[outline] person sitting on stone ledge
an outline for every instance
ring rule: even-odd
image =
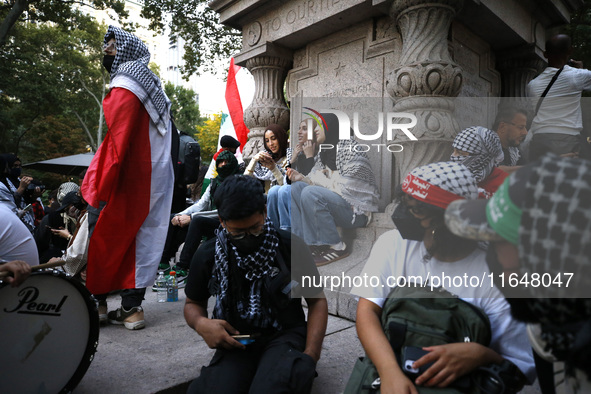
[[[378,211],[378,187],[367,154],[356,149],[357,143],[353,138],[339,140],[339,122],[335,114],[321,114],[322,126],[315,129],[319,152],[315,157],[315,165],[307,176],[291,169],[292,193],[291,218],[292,231],[312,247],[316,264],[320,266],[333,262],[348,256],[350,252],[337,231],[337,227],[348,228],[355,228],[367,226],[371,219],[371,214]]]
[[[184,314],[187,324],[203,337],[209,347],[217,350],[208,366],[201,369],[201,375],[189,386],[188,393],[274,393],[279,392],[310,393],[327,325],[328,311],[322,288],[315,285],[320,279],[310,253],[303,241],[285,231],[276,230],[266,215],[265,196],[260,181],[248,176],[232,176],[219,186],[215,196],[221,228],[214,239],[210,239],[199,248],[193,258],[185,291],[186,299]],[[208,318],[208,299],[214,295],[216,299],[212,318]],[[302,295],[308,306],[307,323],[302,307]]]
[[[297,134],[298,142],[295,147],[293,152],[293,156],[290,167],[286,169],[286,184],[280,185],[276,185],[270,188],[267,194],[267,208],[269,217],[277,229],[291,231],[291,180],[289,179],[293,170],[297,171],[303,175],[307,175],[314,165],[314,157],[319,152],[314,133],[312,132],[312,139],[308,141],[308,120],[303,120],[300,124]]]
[[[292,149],[288,147],[288,137],[287,133],[282,127],[277,124],[271,124],[266,129],[264,136],[264,150],[258,153],[254,156],[245,170],[244,175],[254,176],[258,179],[265,182],[265,190],[269,190],[270,187],[277,185],[283,185],[285,182],[285,174],[286,168],[291,164]]]
[[[357,309],[356,324],[359,338],[367,354],[377,369],[381,383],[381,392],[394,392],[417,393],[416,386],[433,387],[447,387],[456,379],[490,363],[500,364],[505,359],[517,366],[530,383],[536,379],[532,351],[527,341],[526,326],[511,317],[510,306],[496,287],[488,286],[464,286],[452,287],[451,281],[442,285],[444,289],[481,309],[489,317],[492,339],[488,347],[476,342],[452,343],[421,348],[429,353],[415,360],[412,367],[418,369],[430,363],[426,370],[413,381],[403,372],[380,321],[382,309],[393,286],[388,278],[422,278],[423,284],[431,278],[440,277],[444,274],[451,278],[488,274],[485,252],[479,248],[477,242],[466,240],[452,234],[445,225],[444,218],[445,208],[453,201],[462,199],[475,200],[478,195],[476,183],[468,168],[458,162],[439,162],[416,168],[403,181],[399,204],[394,212],[393,219],[397,229],[386,232],[375,243],[361,275],[380,278],[381,283],[355,287],[351,293],[360,297]]]

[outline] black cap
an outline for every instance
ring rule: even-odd
[[[76,191],[72,191],[68,193],[67,193],[62,200],[62,205],[58,208],[57,212],[61,212],[65,210],[68,206],[73,205],[79,205],[82,201],[81,197],[80,197]]]
[[[240,142],[234,138],[228,135],[224,135],[220,140],[220,143],[221,147],[226,148],[237,148],[240,146]]]

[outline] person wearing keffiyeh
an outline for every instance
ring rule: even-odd
[[[498,188],[509,174],[496,167],[503,162],[504,157],[500,140],[498,136],[495,132],[484,127],[475,126],[465,129],[456,135],[452,144],[454,151],[449,160],[464,164],[471,172],[478,184],[480,196],[484,198],[489,198]]]
[[[538,373],[541,387],[568,393],[591,393],[591,163],[586,160],[546,155],[539,160],[523,167],[508,177],[491,200],[453,202],[446,210],[446,224],[454,234],[470,239],[490,242],[487,261],[495,278],[505,277],[505,285],[501,289],[511,305],[513,314],[517,319],[530,323],[528,335],[533,348],[539,356],[536,360],[537,367],[543,370]],[[560,369],[567,373],[563,380],[553,374]],[[547,362],[564,361],[564,365],[547,366]],[[509,278],[518,279],[511,286],[507,286]]]
[[[231,176],[219,186],[215,198],[220,224],[216,237],[205,242],[197,251],[192,261],[185,290],[187,296],[184,312],[186,321],[205,341],[209,347],[217,350],[209,366],[201,369],[201,375],[189,386],[188,393],[285,392],[310,393],[326,327],[328,312],[322,288],[302,280],[306,277],[320,279],[309,250],[301,240],[282,230],[276,230],[266,215],[265,198],[261,183],[250,176]],[[209,297],[216,297],[212,318],[208,317],[207,306]],[[303,295],[308,305],[308,320],[304,317],[301,301]]]
[[[106,313],[106,293],[123,288],[121,307],[108,314],[108,320],[114,324],[121,324],[130,329],[140,329],[145,326],[143,310],[141,306],[146,287],[153,283],[166,237],[172,200],[174,174],[171,156],[172,134],[172,124],[170,114],[170,102],[163,90],[159,78],[147,68],[151,56],[147,46],[137,37],[117,27],[109,26],[104,38],[104,52],[103,65],[110,74],[110,91],[102,102],[108,132],[89,167],[81,188],[83,197],[88,203],[89,243],[88,252],[87,287],[99,300],[99,314],[103,317]]]
[[[442,388],[447,387],[452,388],[455,380],[476,370],[480,367],[495,364],[513,365],[517,367],[511,374],[521,386],[526,380],[531,384],[535,379],[534,361],[527,341],[526,326],[511,317],[510,306],[496,287],[486,285],[476,286],[455,282],[457,277],[485,277],[490,273],[486,264],[486,253],[480,249],[477,242],[464,239],[453,234],[445,227],[444,218],[445,208],[455,201],[475,201],[478,195],[476,182],[470,171],[463,164],[451,162],[438,162],[416,168],[404,179],[393,218],[396,228],[383,234],[374,244],[370,255],[360,275],[379,278],[379,282],[368,285],[357,285],[352,290],[353,295],[360,297],[356,316],[358,336],[367,354],[380,372],[382,392],[391,392],[395,388],[407,393],[416,392],[422,386]],[[427,367],[419,377],[410,378],[404,374],[379,319],[387,298],[395,286],[401,282],[391,281],[390,278],[405,278],[411,282],[437,284],[429,278],[440,278],[444,275],[454,279],[447,282],[443,280],[437,285],[478,308],[489,317],[491,330],[491,342],[486,346],[476,342],[450,343],[422,348],[429,353],[415,361],[413,368]],[[510,386],[518,391],[521,387]],[[390,371],[386,375],[380,371]]]
[[[264,150],[255,155],[246,168],[244,175],[253,176],[260,180],[264,181],[266,190],[276,185],[284,185],[286,168],[291,164],[292,149],[288,147],[288,136],[286,131],[278,124],[270,124],[266,129],[264,136]]]
[[[317,142],[320,146],[319,153],[314,157],[315,163],[307,177],[294,170],[289,171],[292,184],[291,224],[293,232],[314,248],[316,265],[323,265],[333,262],[348,256],[350,252],[337,231],[337,226],[344,228],[355,228],[367,226],[373,212],[377,212],[379,194],[376,181],[367,154],[357,150],[358,143],[353,139],[339,139],[339,126],[336,114],[322,114],[324,126],[315,128]]]

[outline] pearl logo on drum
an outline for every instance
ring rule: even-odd
[[[30,314],[50,316],[61,316],[60,310],[69,296],[65,295],[56,303],[36,302],[40,293],[36,287],[30,286],[20,290],[18,294],[19,298],[18,303],[11,311],[4,307],[4,312],[11,313]]]

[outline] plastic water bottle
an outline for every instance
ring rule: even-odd
[[[174,302],[178,301],[178,286],[177,282],[176,273],[175,271],[170,271],[167,283],[167,301],[170,302]]]
[[[167,300],[167,282],[164,276],[164,272],[160,271],[156,280],[155,285],[155,286],[157,290],[157,298],[158,302],[166,302]]]

